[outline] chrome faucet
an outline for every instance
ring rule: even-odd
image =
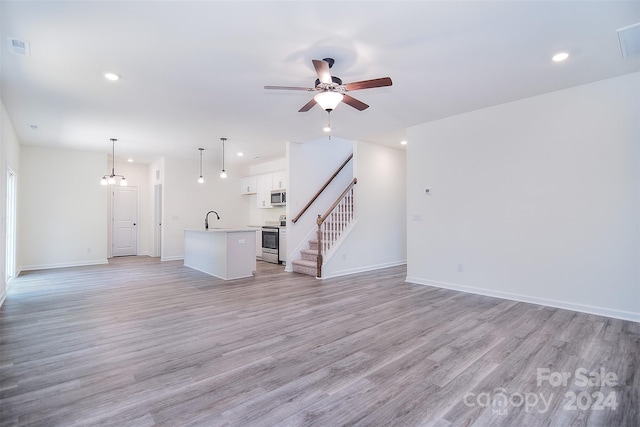
[[[214,213],[219,221],[220,219],[220,218],[217,212],[213,211],[210,211],[206,214],[205,219],[205,229],[208,229],[209,227],[208,218],[209,214]]]

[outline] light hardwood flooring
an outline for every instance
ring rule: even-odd
[[[153,257],[114,258],[109,265],[29,272],[16,279],[0,312],[0,426],[26,425],[43,426],[103,425],[110,426],[471,426],[640,426],[640,324],[586,314],[405,283],[406,269],[397,267],[322,281],[295,273],[285,273],[282,267],[260,262],[255,277],[225,282],[183,266],[180,262],[161,262]],[[581,373],[605,371],[617,376],[617,384],[580,385]],[[566,386],[538,380],[538,372],[556,379],[565,372],[570,374]]]

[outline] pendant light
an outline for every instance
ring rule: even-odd
[[[198,180],[198,183],[202,184],[203,182],[204,184],[203,171],[203,154],[204,148],[199,148],[200,154],[200,172]]]
[[[115,175],[115,143],[117,139],[111,137],[112,147],[112,170],[110,175],[104,175],[101,180],[100,185],[112,185],[116,183],[116,177],[120,178],[119,186],[127,186],[126,178],[122,175]]]
[[[227,176],[225,169],[224,162],[224,157],[225,151],[224,149],[225,141],[228,139],[223,137],[224,138],[220,138],[222,142],[222,170],[220,174],[220,178],[224,179],[228,177]]]

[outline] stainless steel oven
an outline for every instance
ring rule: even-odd
[[[273,226],[262,226],[262,260],[268,262],[279,264],[279,227]]]

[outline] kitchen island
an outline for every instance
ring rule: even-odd
[[[184,230],[184,265],[222,279],[227,280],[250,277],[256,269],[256,229],[246,228],[231,229],[221,228],[211,228],[213,229],[189,230]]]

